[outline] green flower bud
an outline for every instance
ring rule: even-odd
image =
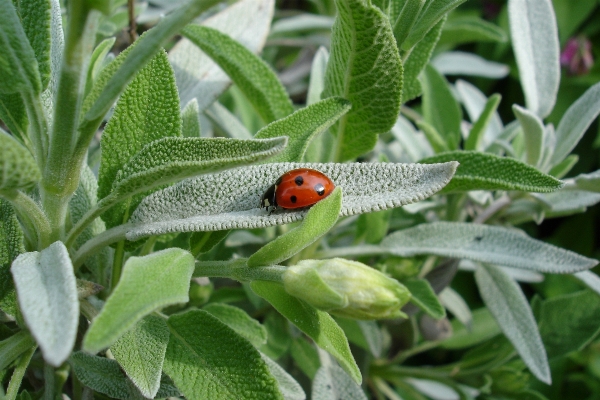
[[[399,282],[364,264],[357,262],[339,258],[325,260],[305,260],[287,269],[282,276],[285,289],[288,293],[308,303],[314,307],[338,316],[357,319],[380,319],[406,317],[399,309],[410,300],[410,291]]]

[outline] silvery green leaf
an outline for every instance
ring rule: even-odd
[[[199,115],[199,109],[198,104],[196,99],[194,98],[186,105],[182,111],[182,133],[183,137],[201,137],[201,129]]]
[[[37,164],[30,151],[10,135],[5,132],[0,128],[0,190],[26,188],[31,186],[41,178],[41,174]]]
[[[588,191],[596,192],[600,192],[600,170],[597,170],[588,174],[581,174],[575,177],[574,180],[577,188]]]
[[[434,400],[458,400],[461,398],[456,390],[444,384],[437,381],[426,379],[422,379],[410,377],[405,379],[405,381],[415,388],[419,392]]]
[[[589,269],[596,265],[599,261],[582,256],[570,251],[531,238],[519,231],[496,226],[467,223],[451,222],[436,222],[422,224],[417,226],[392,233],[382,241],[381,246],[393,254],[406,257],[421,254],[428,254],[456,258],[464,258],[476,261],[532,270],[537,272],[558,273],[572,273]]]
[[[223,131],[225,135],[231,138],[242,139],[252,139],[252,134],[247,129],[239,120],[238,118],[219,102],[215,101],[214,103],[204,110],[204,114],[210,119],[213,124]]]
[[[490,42],[503,43],[507,42],[508,37],[504,30],[492,23],[475,16],[465,16],[461,17],[453,17],[445,24],[439,44],[441,48],[449,46],[455,47],[459,44],[477,42]]]
[[[464,150],[483,150],[481,144],[483,140],[484,133],[496,113],[497,108],[501,100],[501,96],[496,93],[487,100],[484,108],[478,118],[473,124],[468,134],[467,140],[464,145]]]
[[[488,98],[476,87],[467,81],[457,80],[455,87],[466,110],[470,120],[474,122],[478,120],[485,107]],[[482,141],[482,146],[485,148],[489,147],[500,134],[504,130],[503,125],[498,113],[495,112],[484,134]]]
[[[546,117],[553,110],[560,81],[559,45],[556,20],[551,0],[509,0],[508,5],[509,22],[513,49],[519,71],[519,75],[526,102],[526,108],[542,118]]]
[[[476,269],[475,276],[480,295],[498,323],[505,335],[511,342],[525,363],[533,374],[544,383],[551,384],[551,378],[546,351],[542,342],[535,319],[525,296],[518,285],[499,268],[488,265],[484,265]]]
[[[489,61],[476,54],[458,51],[451,51],[436,55],[431,61],[432,65],[443,75],[457,75],[476,76],[494,79],[501,79],[508,75],[510,69],[507,65],[492,61]]]
[[[184,38],[179,41],[169,53],[169,59],[174,69],[180,97],[182,104],[186,104],[193,98],[197,99],[200,110],[204,110],[220,96],[231,84],[231,80],[211,59],[189,40]],[[270,27],[273,14],[274,0],[242,0],[228,7],[224,10],[203,21],[203,25],[217,29],[242,44],[254,53],[258,53],[264,45]]]
[[[433,155],[434,151],[422,132],[417,131],[413,125],[408,120],[402,116],[399,117],[391,131],[395,138],[400,144],[405,154],[406,160],[402,160],[405,162],[415,162]]]
[[[133,224],[126,235],[129,240],[136,240],[142,237],[170,232],[232,229],[237,228],[257,228],[300,221],[304,216],[307,210],[279,210],[271,214],[260,209],[260,196],[284,173],[295,168],[311,168],[319,170],[331,178],[336,185],[342,188],[344,198],[340,215],[345,216],[397,207],[424,199],[438,191],[449,182],[457,166],[454,161],[442,164],[423,165],[417,164],[366,163],[334,164],[276,163],[234,169],[219,173],[186,180],[148,196],[135,211],[131,218]]]
[[[410,33],[403,47],[405,49],[411,48],[413,46],[426,36],[427,32],[437,23],[448,13],[467,0],[438,0],[436,1],[428,1],[421,12],[417,21],[414,26],[414,28]]]
[[[30,252],[19,255],[12,264],[11,270],[14,279],[21,311],[31,333],[41,348],[44,358],[49,364],[58,367],[68,358],[75,342],[79,315],[79,306],[76,281],[68,251],[62,242],[57,241],[40,252]]]
[[[333,364],[320,367],[316,374],[312,384],[312,394],[311,398],[314,400],[334,400],[338,399],[351,400],[366,400],[367,398],[359,385],[342,369],[336,365]]]
[[[329,59],[329,55],[328,50],[321,45],[315,54],[311,67],[310,79],[307,96],[307,105],[310,105],[319,101],[324,87],[326,67]]]
[[[580,190],[562,190],[553,193],[535,194],[534,197],[544,203],[545,206],[553,213],[560,215],[566,215],[580,212],[584,212],[586,208],[594,205],[600,202],[600,193]]]
[[[534,113],[515,104],[512,108],[515,115],[519,121],[524,135],[526,158],[528,164],[534,166],[539,165],[542,156],[544,137],[544,125],[540,118]]]
[[[512,267],[503,266],[495,265],[500,268],[509,276],[513,279],[519,282],[535,283],[544,282],[544,275],[538,272]],[[468,271],[475,271],[479,263],[466,259],[460,261],[459,266],[461,270]]]
[[[267,331],[260,323],[249,315],[243,310],[238,307],[233,306],[223,303],[210,303],[202,308],[205,311],[211,314],[222,322],[227,325],[241,336],[248,340],[254,347],[258,348],[267,342]]]
[[[279,390],[285,400],[302,400],[306,399],[306,395],[298,382],[290,375],[276,362],[269,357],[262,353],[260,353],[261,357],[269,369],[271,374],[277,381]]]
[[[279,19],[271,25],[270,36],[280,35],[286,33],[295,33],[303,31],[310,31],[319,29],[330,31],[335,20],[332,17],[324,15],[305,13],[299,14],[291,17]]]
[[[600,277],[591,271],[582,271],[574,274],[574,276],[578,279],[584,283],[591,289],[600,295]]]
[[[0,198],[0,310],[12,317],[16,316],[18,311],[15,288],[13,280],[10,273],[10,267],[14,259],[20,254],[25,252],[24,239],[24,235],[14,210],[12,206],[5,200]]]
[[[473,317],[470,309],[468,305],[464,299],[455,290],[450,287],[447,287],[439,293],[439,299],[443,306],[458,320],[466,327],[469,328],[471,325]]]
[[[562,161],[575,147],[591,124],[600,112],[600,83],[597,83],[586,91],[577,101],[570,106],[561,119],[556,131],[556,136],[557,144],[551,160],[552,165],[555,165]]]
[[[130,257],[126,262],[119,282],[106,302],[102,310],[93,320],[83,340],[83,347],[86,352],[97,352],[111,345],[126,332],[134,326],[137,321],[155,310],[165,306],[189,301],[188,293],[190,280],[194,267],[194,258],[189,252],[176,248],[170,248],[142,257]]]

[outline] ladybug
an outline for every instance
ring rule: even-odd
[[[321,172],[313,169],[303,168],[299,168],[287,172],[278,178],[276,182],[268,188],[261,198],[260,207],[268,209],[272,206],[272,211],[279,207],[287,209],[293,209],[306,207],[314,204],[326,197],[334,190],[335,186],[331,179]]]

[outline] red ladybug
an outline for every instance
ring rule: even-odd
[[[329,195],[334,190],[335,186],[331,179],[321,172],[313,169],[304,168],[300,168],[289,171],[278,178],[276,182],[271,186],[267,190],[262,196],[260,206],[267,209],[281,207],[287,209],[292,209],[310,206],[316,203]]]

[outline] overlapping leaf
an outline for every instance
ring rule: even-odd
[[[41,176],[39,169],[31,153],[11,136],[6,133],[0,128],[0,190],[25,188],[30,186],[39,180]]]
[[[17,305],[16,294],[13,281],[10,272],[10,267],[13,261],[17,256],[25,251],[23,234],[13,208],[7,201],[0,199],[0,309],[9,315],[16,316],[17,310]]]

